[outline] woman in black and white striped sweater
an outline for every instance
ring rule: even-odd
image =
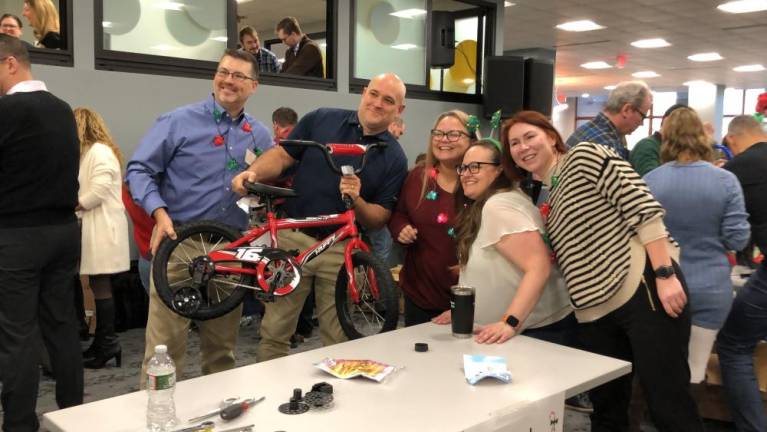
[[[702,431],[702,425],[689,390],[690,373],[687,362],[690,317],[684,281],[679,268],[671,259],[678,259],[678,247],[669,237],[663,222],[664,210],[653,198],[645,184],[632,168],[613,151],[598,144],[580,143],[567,152],[561,137],[545,116],[536,112],[519,112],[504,123],[501,133],[504,155],[504,168],[509,176],[531,174],[549,189],[548,201],[541,207],[553,250],[564,275],[575,311],[584,348],[596,353],[631,361],[641,383],[653,421],[660,431]],[[632,376],[623,376],[590,392],[594,408],[592,431],[619,431],[627,428]]]

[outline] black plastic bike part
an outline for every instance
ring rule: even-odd
[[[333,160],[328,147],[320,143],[312,141],[298,140],[280,140],[280,145],[285,146],[289,146],[310,148],[313,147],[319,149],[322,153],[328,165],[333,172],[342,176],[342,172]],[[387,142],[379,141],[370,144],[366,144],[366,151],[362,156],[360,167],[355,170],[355,174],[359,174],[364,168],[371,150],[376,149],[376,148],[382,150],[389,146]]]
[[[192,259],[191,269],[192,281],[194,287],[206,286],[215,270],[213,261],[207,256],[200,256]]]
[[[293,393],[291,400],[302,401],[303,399],[302,394],[302,390],[299,388],[294,388]]]
[[[350,339],[354,339],[396,329],[399,311],[397,287],[388,268],[376,257],[368,252],[357,251],[351,256],[359,299],[358,303],[353,303],[350,296],[348,276],[345,266],[341,265],[336,282],[336,311],[343,331]],[[377,296],[372,292],[370,284],[372,275],[375,279],[378,289]]]
[[[418,352],[427,352],[429,349],[429,347],[427,343],[423,343],[417,342],[414,347],[415,351]]]
[[[312,408],[324,408],[329,406],[333,401],[333,395],[325,392],[319,391],[311,391],[306,394],[304,398],[304,402]]]
[[[321,382],[314,384],[311,389],[311,392],[316,392],[318,391],[323,392],[329,394],[333,394],[333,386],[330,384],[326,382]]]
[[[307,412],[311,408],[305,403],[291,400],[290,402],[282,404],[278,407],[278,411],[284,414],[293,415],[302,414]]]
[[[202,295],[199,289],[190,286],[186,286],[179,289],[173,294],[172,309],[183,314],[192,314],[198,311],[202,303]]]

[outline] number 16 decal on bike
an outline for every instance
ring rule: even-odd
[[[176,227],[177,239],[164,238],[153,261],[153,280],[159,296],[167,306],[180,315],[191,319],[202,320],[217,318],[231,311],[241,303],[248,290],[252,290],[257,299],[269,302],[280,296],[288,295],[295,290],[301,279],[301,267],[338,242],[348,239],[344,252],[344,263],[339,269],[335,293],[337,315],[344,333],[353,339],[395,329],[398,321],[398,298],[395,285],[388,267],[370,252],[369,246],[362,241],[356,222],[352,200],[345,196],[343,201],[346,209],[343,213],[297,219],[276,219],[272,203],[275,199],[298,197],[293,190],[256,183],[245,183],[248,195],[258,197],[266,209],[266,223],[242,234],[230,226],[215,221],[198,221]],[[329,166],[338,175],[359,174],[365,167],[369,153],[386,147],[385,143],[365,145],[351,144],[332,144],[324,145],[310,141],[281,141],[283,146],[301,146],[322,151]],[[279,248],[276,235],[279,230],[310,228],[342,225],[336,231],[302,251],[286,251]],[[360,168],[355,169],[349,166],[337,167],[331,155],[362,156]],[[251,246],[255,240],[267,233],[271,240],[270,246]]]

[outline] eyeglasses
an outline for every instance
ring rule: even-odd
[[[469,135],[463,131],[457,130],[443,131],[436,129],[432,129],[430,132],[432,138],[436,139],[440,139],[446,137],[449,142],[454,142],[459,140],[463,136],[469,137]]]
[[[1,26],[0,24],[0,28],[7,29],[20,29],[21,27],[15,24],[2,24]]]
[[[643,121],[647,119],[648,115],[645,113],[644,113],[637,108],[632,106],[633,109],[639,114]]]
[[[480,170],[482,165],[486,165],[497,166],[500,164],[499,163],[489,162],[469,162],[471,163],[458,165],[456,168],[457,175],[462,175],[468,170],[472,174],[477,174]]]
[[[240,72],[231,72],[225,68],[221,68],[216,71],[216,75],[223,79],[225,79],[230,76],[235,80],[239,82],[244,82],[247,80],[251,80],[255,81],[255,79]]]

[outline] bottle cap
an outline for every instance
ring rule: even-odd
[[[159,354],[163,354],[167,353],[167,346],[162,344],[160,345],[156,345],[155,348],[155,353]]]
[[[427,343],[415,343],[415,351],[418,352],[427,352],[429,348]]]

